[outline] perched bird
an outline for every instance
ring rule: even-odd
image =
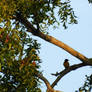
[[[65,59],[63,64],[65,68],[65,69],[69,68],[69,62],[68,61],[70,60],[66,59]]]

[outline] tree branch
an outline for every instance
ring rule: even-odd
[[[53,82],[51,86],[53,88],[56,84],[57,86],[57,84],[61,78],[73,70],[77,69],[84,66],[92,66],[92,63],[89,64],[85,63],[79,63],[81,64],[76,64],[71,66],[67,69],[65,69],[59,73],[53,74],[56,76],[58,76],[54,82]]]
[[[47,88],[47,92],[62,92],[60,91],[54,90],[51,86],[48,80],[42,75],[37,73],[36,76],[42,80],[43,82],[44,80],[44,84],[45,83]]]
[[[39,30],[38,30],[25,18],[19,14],[17,14],[15,19],[24,25],[28,30],[27,31],[31,33],[35,36],[37,36],[43,39],[44,40],[45,40],[63,49],[69,53],[83,62],[84,63],[77,64],[70,67],[69,68],[62,71],[61,71],[56,79],[52,84],[51,86],[50,84],[46,78],[41,75],[37,74],[38,77],[42,80],[43,80],[47,87],[47,92],[57,92],[59,91],[55,91],[53,88],[59,81],[62,77],[73,70],[77,69],[81,67],[86,66],[91,64],[92,66],[92,62],[89,62],[89,59],[83,55],[72,48],[60,41],[53,37],[43,33]]]
[[[23,17],[19,14],[15,15],[17,16],[16,19],[24,25],[25,25],[25,26],[28,30],[28,32],[30,32],[34,35],[39,37],[55,45],[63,49],[75,57],[81,60],[81,61],[86,63],[87,60],[88,62],[88,58],[83,55],[72,48],[60,41],[53,37],[43,33],[39,30],[36,29],[27,19]]]

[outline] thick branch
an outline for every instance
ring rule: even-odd
[[[51,86],[53,88],[56,84],[57,86],[57,84],[61,78],[73,70],[77,69],[84,66],[90,66],[88,65],[92,66],[92,64],[80,63],[81,64],[76,64],[71,66],[67,69],[65,69],[59,73],[55,75],[55,74],[53,75],[57,76],[58,74],[58,76],[54,82],[53,82]]]
[[[43,33],[38,30],[34,27],[33,26],[28,20],[24,18],[19,14],[17,16],[17,20],[21,22],[21,23],[25,25],[25,26],[28,30],[28,32],[30,32],[34,35],[39,37],[55,45],[63,49],[72,55],[84,62],[89,60],[88,59],[88,58],[83,55],[72,48],[60,41],[53,37]]]
[[[84,62],[89,60],[83,55],[72,48],[62,42],[51,36],[43,34],[42,32],[41,35],[38,36],[45,40],[51,43],[52,43],[57,46],[63,49],[72,55]]]

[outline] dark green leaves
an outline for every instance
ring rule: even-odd
[[[39,29],[43,31],[45,28],[49,28],[47,27],[51,25],[56,26],[52,24],[54,24],[63,23],[63,27],[66,28],[67,28],[66,24],[68,23],[70,24],[74,23],[72,24],[76,23],[75,24],[77,23],[76,18],[76,17],[72,8],[71,7],[70,2],[71,1],[67,0],[64,2],[60,0],[53,0],[49,2],[50,1],[41,0],[37,1],[39,0],[10,0],[4,1],[6,0],[1,0],[0,3],[0,21],[2,22],[14,19],[14,18],[16,15],[16,13],[19,13],[24,17],[28,19],[30,19],[30,21],[33,25],[37,26],[38,23],[40,25]],[[55,8],[56,8],[59,10],[57,11],[60,18],[59,22],[56,17],[58,17],[55,14],[56,10],[55,12]],[[12,24],[11,26],[13,26]]]
[[[92,74],[89,76],[86,75],[86,80],[83,86],[78,89],[80,90],[75,92],[91,92],[92,90]]]
[[[71,24],[77,24],[77,22],[76,18],[77,18],[74,13],[73,8],[72,9],[70,4],[69,3],[71,2],[64,2],[66,3],[62,3],[60,8],[59,11],[58,15],[60,16],[61,22],[62,24],[63,22],[63,26],[66,30],[67,26],[66,24],[68,23]]]

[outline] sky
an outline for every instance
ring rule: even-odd
[[[67,30],[65,30],[61,27],[63,26],[59,26],[59,28],[54,30],[51,28],[49,28],[49,34],[54,37],[68,45],[84,55],[89,58],[92,58],[92,4],[89,4],[87,0],[71,0],[71,5],[74,9],[75,13],[78,18],[78,24],[73,25],[69,25]],[[56,78],[56,77],[51,75],[51,73],[55,73],[63,70],[64,69],[63,62],[65,58],[69,59],[70,66],[71,65],[76,64],[82,62],[76,58],[68,53],[62,49],[56,46],[41,39],[37,37],[34,38],[37,39],[39,43],[41,43],[40,57],[42,60],[41,66],[41,70],[43,70],[43,74],[49,81],[51,84]],[[56,90],[60,90],[64,92],[73,92],[83,85],[86,77],[84,76],[92,74],[92,67],[87,66],[73,71],[64,76],[58,83],[55,87]],[[42,82],[41,89],[42,87],[42,92],[45,92],[46,88],[45,84],[43,83]]]

